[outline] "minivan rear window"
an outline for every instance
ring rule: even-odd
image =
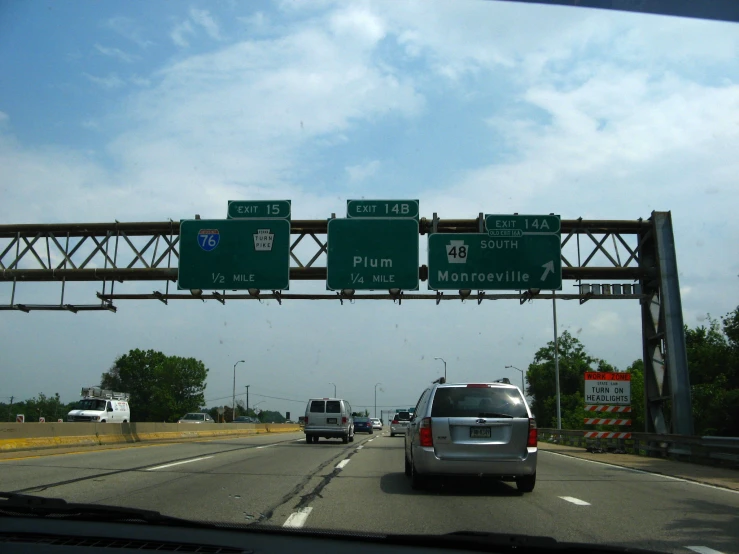
[[[520,393],[516,390],[494,387],[449,387],[437,389],[433,401],[431,417],[504,417],[527,418],[528,414]]]
[[[402,412],[398,412],[398,419],[402,421],[406,421],[410,420],[411,416],[410,412],[406,411],[400,411]]]
[[[339,413],[341,412],[340,401],[327,401],[326,404],[326,413]]]
[[[324,413],[325,409],[325,402],[321,400],[315,400],[311,402],[310,408],[310,412],[313,413]]]

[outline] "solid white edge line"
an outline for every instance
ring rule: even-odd
[[[304,526],[307,519],[313,508],[311,507],[300,508],[297,512],[292,513],[287,519],[283,525],[283,527],[290,528],[301,528]]]
[[[336,469],[341,469],[345,467],[350,461],[350,459],[344,459],[336,465]]]
[[[590,506],[591,504],[587,502],[574,497],[566,496],[560,496],[559,498],[579,506]]]
[[[610,467],[632,472],[660,477],[666,479],[709,488],[721,491],[739,494],[739,491],[718,486],[699,482],[683,478],[627,467],[605,462],[590,460],[556,452],[539,449],[539,452],[543,452],[551,454],[581,461]]]
[[[261,449],[269,447],[277,446],[277,444],[267,444],[269,445],[265,445],[254,447],[257,449]]]
[[[686,546],[687,549],[691,550],[700,554],[724,554],[720,551],[718,551],[708,547],[700,546]]]
[[[213,457],[212,455],[178,462],[163,465],[150,468],[147,468],[147,471],[157,470],[179,465],[198,461],[208,459]]]
[[[357,447],[356,450],[359,450],[363,448],[363,445],[361,445]]]

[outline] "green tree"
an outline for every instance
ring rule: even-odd
[[[631,374],[631,405],[632,411],[631,416],[633,432],[645,432],[644,392],[644,365],[643,360],[637,359],[625,370]]]
[[[584,411],[583,406],[584,372],[594,370],[593,365],[600,371],[613,371],[613,366],[586,353],[584,345],[566,330],[558,339],[561,406],[563,428],[581,429],[583,425]],[[536,352],[533,363],[529,365],[526,376],[528,384],[527,395],[533,398],[532,409],[540,427],[556,427],[556,386],[555,381],[554,342],[550,341]]]
[[[56,393],[52,396],[47,396],[41,392],[35,397],[22,401],[16,401],[11,405],[8,403],[0,404],[0,420],[14,422],[16,414],[24,414],[27,422],[37,422],[40,417],[44,417],[47,422],[55,422],[59,419],[66,419],[67,414],[71,408],[61,402],[60,395]]]
[[[691,386],[692,405],[695,433],[704,435],[739,436],[739,306],[733,311],[722,318],[722,325],[716,320],[708,316],[708,324],[691,329],[686,326],[685,330],[688,364]]]
[[[185,413],[198,411],[204,403],[205,380],[209,371],[200,360],[171,356],[152,350],[143,351],[135,349],[117,358],[109,371],[102,374],[101,387],[131,394],[131,421],[175,421]]]

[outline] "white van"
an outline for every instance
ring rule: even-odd
[[[130,423],[130,407],[128,403],[129,395],[125,393],[120,393],[102,389],[98,387],[86,387],[82,389],[82,399],[79,403],[77,409],[69,411],[67,418],[67,422]]]
[[[341,438],[345,444],[354,440],[354,424],[351,407],[346,400],[333,398],[318,398],[309,400],[306,409],[304,430],[306,437],[306,443],[318,442],[319,437],[328,438]]]

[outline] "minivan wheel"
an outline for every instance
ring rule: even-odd
[[[410,463],[411,469],[411,486],[413,490],[421,490],[425,487],[426,481],[424,477],[418,473],[413,462]]]
[[[412,473],[411,466],[411,465],[407,457],[404,457],[405,463],[405,471],[404,469],[405,475],[410,477]]]
[[[536,478],[536,472],[534,474],[516,478],[517,489],[521,492],[532,492],[535,486]]]
[[[342,442],[345,444],[347,444],[349,441],[349,437],[348,435],[344,435],[342,438]]]
[[[390,436],[393,437],[395,436],[395,433],[391,432]]]

